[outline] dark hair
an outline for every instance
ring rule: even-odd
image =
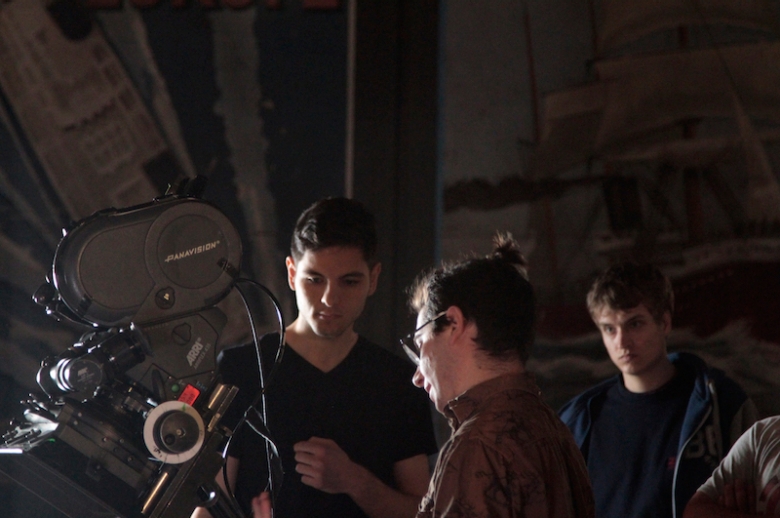
[[[535,301],[533,289],[527,277],[526,262],[519,249],[518,245],[509,234],[497,234],[494,239],[494,251],[485,257],[475,257],[448,264],[421,274],[409,289],[411,308],[417,312],[424,311],[424,316],[430,318],[452,306],[458,306],[467,321],[473,321],[478,328],[477,346],[491,357],[500,360],[519,359],[526,362],[534,339]],[[434,331],[438,333],[446,324],[446,320],[442,319],[435,323]]]
[[[657,268],[649,264],[642,265],[631,262],[624,262],[613,265],[597,277],[587,295],[587,306],[592,318],[598,310],[605,306],[614,310],[628,310],[644,304],[655,320],[659,323],[666,312],[672,313],[674,308],[674,296],[670,280]]]
[[[298,217],[291,241],[291,254],[296,261],[300,259],[306,251],[315,251],[334,246],[356,247],[362,251],[365,261],[372,267],[377,261],[377,237],[374,216],[358,201],[342,197],[330,197],[315,202]]]

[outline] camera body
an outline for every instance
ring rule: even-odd
[[[229,292],[238,273],[242,249],[239,235],[225,215],[211,204],[194,197],[170,196],[130,209],[101,211],[78,223],[68,231],[60,242],[54,257],[51,280],[62,302],[82,321],[101,327],[117,327],[134,323],[138,325],[167,320],[214,305]]]
[[[71,517],[186,518],[197,505],[205,505],[214,498],[212,484],[224,461],[219,450],[229,432],[218,425],[238,389],[218,382],[217,357],[223,346],[219,339],[230,319],[215,305],[231,292],[239,272],[242,249],[238,231],[218,208],[194,196],[171,195],[129,209],[100,211],[72,226],[57,246],[50,279],[33,296],[52,317],[74,321],[87,329],[78,342],[58,356],[43,359],[37,380],[44,393],[25,402],[24,419],[13,421],[0,446],[0,470]]]

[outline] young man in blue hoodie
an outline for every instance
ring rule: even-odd
[[[587,297],[588,310],[601,333],[608,355],[621,373],[578,395],[560,410],[560,417],[571,430],[587,464],[596,503],[596,515],[602,518],[647,517],[681,517],[688,501],[703,482],[707,479],[734,442],[757,418],[756,408],[739,386],[722,372],[709,367],[697,356],[687,353],[667,354],[667,338],[670,333],[674,299],[670,281],[654,266],[623,263],[609,268],[596,279]]]

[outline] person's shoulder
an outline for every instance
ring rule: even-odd
[[[355,347],[355,361],[359,361],[369,370],[379,376],[384,376],[390,378],[397,378],[409,381],[415,370],[415,366],[408,360],[373,342],[360,335],[358,341]]]
[[[221,351],[221,355],[246,354],[245,351],[254,349],[254,341],[228,346]],[[274,343],[279,344],[280,335],[277,331],[272,333],[264,334],[258,338],[258,343],[262,345]]]
[[[402,365],[411,366],[411,363],[398,355],[368,339],[361,335],[360,334],[356,346],[363,355],[369,356],[384,360],[394,365]]]
[[[604,395],[611,388],[616,385],[619,379],[619,375],[608,377],[604,380],[592,387],[582,392],[571,399],[558,410],[559,417],[568,425],[570,421],[575,420],[581,414],[586,411],[591,401],[596,398]]]
[[[611,388],[617,384],[620,378],[620,375],[614,375],[607,378],[582,392],[573,398],[565,406],[569,406],[571,403],[575,405],[584,403],[607,392]]]
[[[711,381],[715,384],[716,389],[721,393],[724,389],[730,392],[734,392],[740,397],[745,397],[745,393],[737,382],[728,375],[724,370],[709,364],[698,355],[688,352],[678,352],[670,355],[670,358],[674,364],[679,364],[688,366],[693,372],[696,377],[707,383]]]
[[[773,416],[767,417],[756,422],[753,426],[756,430],[764,431],[769,430],[773,431],[780,428],[780,415]]]
[[[256,364],[256,353],[253,343],[249,343],[231,347],[223,350],[219,353],[218,360],[220,370],[224,373],[227,370],[235,369],[252,361]]]
[[[736,403],[742,402],[748,398],[746,393],[739,383],[722,370],[714,367],[708,367],[708,376],[714,382],[719,395],[722,396],[730,396],[734,398]]]
[[[754,434],[758,441],[759,442],[770,440],[776,443],[780,442],[780,416],[775,415],[756,421],[749,430],[750,433]]]
[[[741,445],[741,448],[759,448],[765,450],[771,449],[780,453],[780,416],[775,415],[757,421],[750,426],[742,435],[737,442]]]
[[[721,370],[708,364],[699,355],[686,351],[677,351],[668,354],[668,357],[671,363],[677,367],[682,367],[688,370],[695,376],[713,375],[718,376],[725,375],[725,373]]]
[[[708,394],[714,390],[714,396],[718,399],[720,407],[727,413],[734,412],[747,402],[749,398],[747,394],[738,382],[733,379],[723,370],[717,367],[710,365],[697,355],[689,352],[679,352],[668,355],[674,364],[686,366],[694,377],[694,394],[701,398],[708,398]]]
[[[248,365],[253,367],[257,365],[257,348],[254,342],[250,342],[223,349],[218,356],[218,361],[221,370],[233,368],[240,368]],[[275,351],[278,348],[280,337],[279,333],[272,333],[261,336],[257,343],[261,350],[272,349]]]

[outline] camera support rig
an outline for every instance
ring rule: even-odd
[[[221,494],[214,481],[224,462],[220,451],[230,431],[219,425],[238,388],[218,382],[217,356],[223,347],[219,340],[229,318],[215,305],[232,290],[239,270],[242,246],[237,230],[217,208],[193,195],[167,195],[150,203],[121,210],[109,209],[90,216],[67,231],[57,247],[50,280],[33,297],[52,317],[74,321],[88,329],[77,343],[58,356],[43,359],[37,381],[44,393],[23,402],[24,418],[12,421],[0,444],[0,470],[71,518],[188,518],[196,506],[214,505],[215,515],[226,518],[244,516],[231,499]]]

